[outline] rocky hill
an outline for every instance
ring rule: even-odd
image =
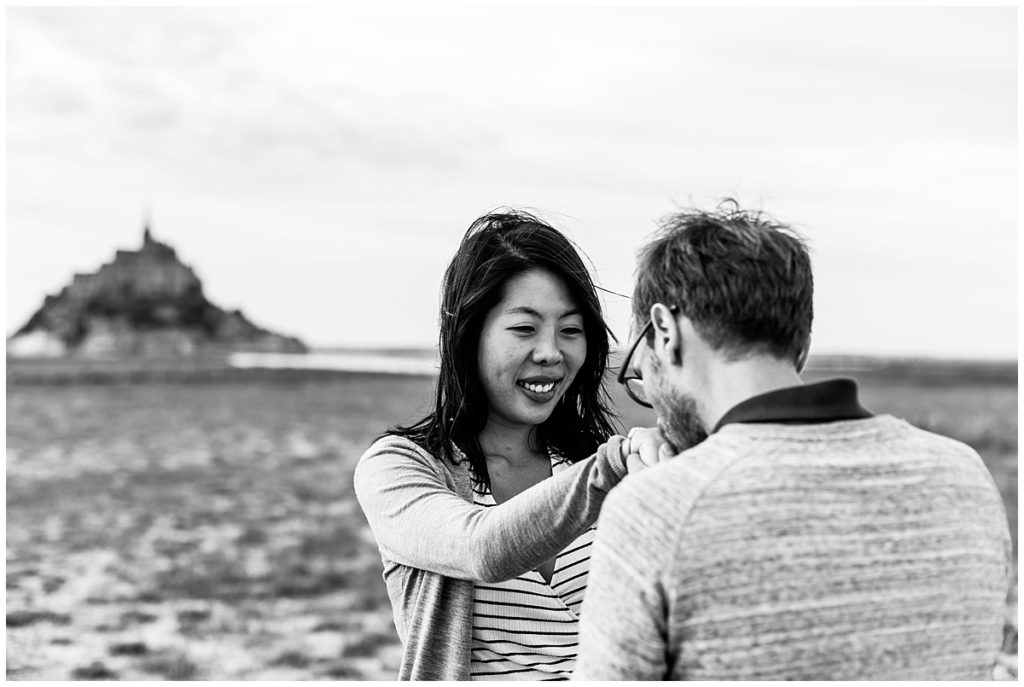
[[[47,296],[42,305],[7,342],[7,354],[15,356],[63,356],[94,357],[144,356],[189,356],[209,352],[307,352],[307,347],[300,340],[269,331],[253,324],[238,310],[225,310],[209,302],[203,294],[202,284],[191,268],[180,261],[172,247],[153,238],[147,225],[142,246],[138,251],[118,250],[113,261],[104,265],[96,273],[75,275],[71,283],[58,294]]]

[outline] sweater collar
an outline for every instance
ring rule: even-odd
[[[837,378],[814,383],[783,388],[750,397],[731,408],[716,424],[712,433],[731,423],[780,423],[811,424],[872,417],[872,413],[859,403],[856,381],[848,378]]]

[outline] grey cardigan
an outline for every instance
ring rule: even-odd
[[[498,506],[489,508],[472,504],[472,481],[468,461],[455,466],[434,457],[406,438],[389,436],[379,439],[361,456],[354,474],[355,493],[378,544],[384,567],[384,578],[393,609],[395,625],[404,648],[399,680],[469,680],[474,580],[491,583],[516,577],[555,555],[596,520],[607,492],[627,474],[619,456],[609,456],[602,446],[595,455],[577,463]]]

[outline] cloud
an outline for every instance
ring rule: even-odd
[[[191,169],[197,160],[221,178],[236,173],[254,182],[253,170],[263,170],[265,183],[325,174],[332,168],[377,170],[382,173],[412,167],[448,170],[459,168],[466,150],[491,140],[472,127],[446,125],[439,110],[386,90],[370,91],[357,79],[335,78],[316,65],[274,65],[274,51],[260,48],[266,37],[274,35],[274,27],[256,20],[268,17],[193,10],[135,10],[18,11],[9,27],[14,38],[9,85],[11,119],[23,144],[33,143],[35,153],[48,141],[55,156],[69,154],[71,138],[86,133],[101,140],[113,166],[122,155],[131,158],[144,150],[151,164]],[[36,125],[38,116],[59,120]]]
[[[939,263],[958,250],[967,227],[989,249],[963,270],[986,289],[998,290],[1015,242],[1015,34],[1005,27],[1009,9],[847,8],[437,8],[18,8],[9,9],[8,114],[9,226],[25,264],[42,265],[64,230],[80,253],[90,233],[104,255],[122,227],[135,232],[140,203],[156,198],[158,225],[176,236],[232,304],[270,299],[262,274],[277,263],[294,276],[269,315],[293,318],[283,325],[326,341],[338,323],[324,321],[319,307],[289,310],[307,284],[342,295],[385,279],[389,296],[407,290],[407,309],[433,311],[443,261],[473,217],[495,206],[514,203],[569,217],[606,286],[629,292],[634,249],[675,202],[704,204],[728,193],[806,226],[823,264],[844,274],[821,309],[830,313],[882,268],[915,287],[942,278],[941,270],[912,273],[902,266],[923,255]],[[399,331],[381,315],[363,312],[369,333],[432,340],[430,317],[418,317],[417,332]],[[39,293],[31,270],[17,271],[18,294]],[[844,341],[850,333],[837,315],[823,340]],[[949,304],[922,303],[922,320],[943,318]],[[239,236],[247,241],[244,262],[232,250]]]

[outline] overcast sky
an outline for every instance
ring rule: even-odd
[[[488,8],[484,9],[56,8],[7,9],[7,334],[21,326],[48,293],[58,292],[76,271],[94,271],[118,249],[139,246],[143,214],[151,212],[155,237],[170,243],[203,280],[207,296],[223,308],[241,307],[255,323],[322,345],[430,346],[436,343],[438,289],[444,268],[465,229],[477,215],[502,204],[535,209],[575,239],[588,254],[602,287],[631,294],[635,251],[677,204],[709,206],[726,194],[792,223],[810,239],[816,282],[813,353],[869,353],[955,357],[1016,357],[1017,8]],[[623,342],[628,336],[627,301],[608,296],[612,327]]]

